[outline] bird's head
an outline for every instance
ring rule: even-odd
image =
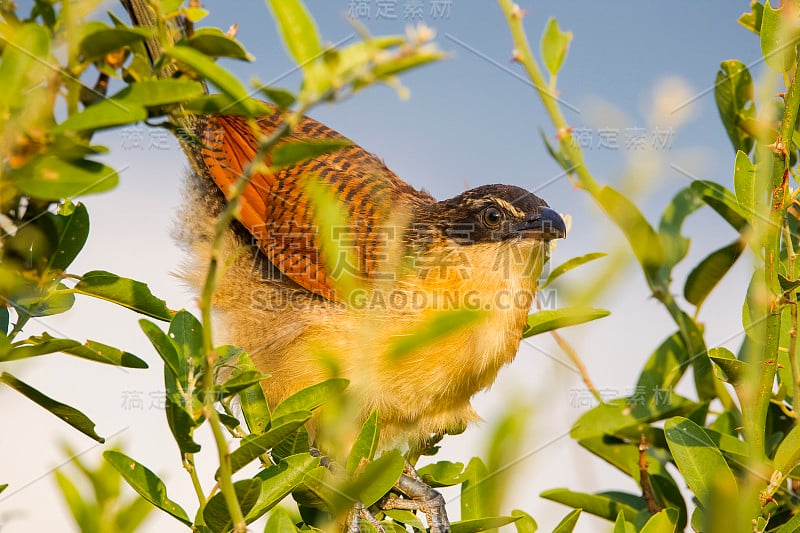
[[[414,218],[411,240],[434,243],[446,240],[464,246],[512,241],[544,242],[566,237],[566,226],[560,215],[549,207],[543,199],[522,188],[510,185],[492,184],[474,188],[452,198],[425,206],[419,209]]]

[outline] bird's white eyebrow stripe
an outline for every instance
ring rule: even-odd
[[[500,198],[495,197],[494,200],[499,206],[511,213],[515,216],[521,218],[525,216],[525,213],[518,209],[514,205],[507,201]]]

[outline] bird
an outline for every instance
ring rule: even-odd
[[[379,451],[400,447],[412,456],[443,435],[458,433],[480,418],[470,403],[472,396],[493,384],[501,368],[514,360],[552,241],[567,236],[565,221],[542,198],[521,187],[499,183],[478,186],[441,201],[401,180],[381,159],[311,117],[291,118],[292,128],[260,161],[253,161],[259,152],[259,138],[273,134],[289,120],[290,112],[265,102],[265,112],[253,121],[234,114],[190,114],[181,118],[179,141],[191,165],[184,178],[183,203],[177,211],[173,234],[188,256],[179,276],[199,293],[203,290],[212,256],[224,267],[216,278],[212,301],[216,328],[225,342],[247,351],[257,369],[270,376],[260,382],[270,409],[302,389],[333,377],[348,379],[344,414],[328,425],[321,412],[306,424],[310,436],[319,449],[337,460],[366,418],[375,411],[380,419]],[[422,481],[410,463],[394,488],[409,499],[386,498],[380,503],[384,508],[421,509],[427,516],[431,533],[450,533],[443,497]],[[272,160],[282,146],[323,141],[339,147],[284,166]],[[214,243],[217,224],[244,173],[250,178],[236,201],[235,219],[216,247]],[[153,26],[153,14],[138,0],[122,0],[135,25]],[[359,531],[359,518],[371,519],[368,510],[357,504],[347,522],[349,531]],[[146,39],[147,51],[154,66],[160,54],[157,40]],[[159,75],[170,76],[173,69],[161,67]]]
[[[381,422],[381,447],[419,448],[433,435],[459,432],[479,418],[469,401],[476,393],[491,386],[501,368],[515,359],[551,240],[566,236],[564,219],[542,199],[521,187],[499,184],[482,185],[441,201],[401,180],[380,159],[314,119],[303,116],[294,130],[277,145],[338,139],[348,146],[275,171],[255,172],[240,197],[236,221],[220,251],[220,260],[229,265],[217,283],[213,302],[228,342],[247,351],[258,369],[271,376],[262,385],[271,408],[303,388],[335,376],[349,379],[348,395],[356,399],[358,421],[377,409]],[[215,224],[236,182],[258,150],[257,136],[245,119],[235,115],[204,115],[193,118],[193,134],[200,142],[184,144],[192,168],[185,181],[185,200],[178,217],[176,236],[191,257],[181,276],[199,290],[207,273]],[[404,340],[436,323],[445,324],[449,313],[457,321],[425,343],[398,354]],[[274,105],[271,113],[256,119],[262,134],[268,135],[280,126],[284,116]],[[321,198],[341,212],[341,227],[325,227]],[[272,162],[269,154],[263,161],[267,169]]]

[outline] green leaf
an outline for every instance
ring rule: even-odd
[[[776,450],[773,461],[773,469],[785,477],[800,464],[800,426],[795,426],[782,441]]]
[[[572,438],[576,440],[607,435],[614,435],[622,437],[628,435],[634,435],[637,440],[640,433],[649,430],[651,423],[678,415],[685,416],[695,411],[703,405],[684,398],[669,389],[665,395],[650,394],[650,391],[645,391],[649,396],[643,401],[630,402],[626,399],[617,399],[601,404],[582,415],[576,422],[571,431]]]
[[[271,454],[272,458],[279,461],[290,457],[294,455],[307,453],[310,449],[309,435],[305,427],[301,426],[297,431],[293,433],[272,448]]]
[[[771,531],[771,533],[796,533],[800,527],[800,513],[793,516],[785,523],[776,529]]]
[[[292,106],[296,101],[295,95],[289,91],[281,88],[268,86],[265,85],[258,88],[260,92],[280,109],[286,109]]]
[[[187,112],[201,114],[208,114],[239,115],[245,117],[271,115],[275,111],[269,105],[249,97],[245,100],[237,100],[225,94],[205,94],[184,102],[183,107]]]
[[[255,459],[271,450],[274,446],[293,433],[312,416],[309,411],[298,411],[274,420],[271,428],[265,433],[256,436],[251,435],[242,439],[240,447],[230,454],[231,472],[235,473]],[[219,477],[219,470],[216,471],[215,478]]]
[[[262,489],[258,500],[246,515],[246,522],[250,523],[270,510],[294,490],[302,481],[308,471],[319,465],[319,459],[305,453],[291,456],[284,459],[277,464],[264,469],[253,478],[262,481]]]
[[[8,333],[10,324],[10,315],[8,307],[2,306],[0,309],[0,334],[5,335]]]
[[[8,484],[0,484],[0,493],[2,493],[8,486]]]
[[[203,510],[203,516],[205,523],[212,532],[219,533],[230,531],[234,525],[224,496],[221,492],[217,492],[207,503]],[[263,483],[257,479],[247,479],[234,482],[234,488],[241,511],[245,515],[253,509],[260,497]]]
[[[165,398],[165,415],[167,419],[168,425],[175,441],[182,453],[196,453],[201,450],[201,446],[193,440],[192,435],[195,427],[200,425],[205,418],[201,417],[196,421],[192,416],[185,408],[180,401],[175,399],[168,393]]]
[[[670,451],[677,466],[689,487],[702,506],[707,507],[711,502],[711,494],[712,486],[716,483],[721,483],[730,487],[737,487],[736,480],[731,470],[720,451],[705,431],[699,426],[690,420],[682,417],[673,417],[665,422],[664,430]]]
[[[144,283],[103,271],[90,271],[82,276],[74,288],[75,292],[109,301],[151,317],[162,320],[169,321],[174,313],[168,309],[164,301],[155,297]]]
[[[145,319],[141,319],[139,322],[141,328],[147,336],[163,361],[167,369],[178,379],[185,377],[181,371],[181,367],[176,348],[167,335],[155,324]]]
[[[244,418],[249,430],[253,434],[262,434],[270,425],[271,417],[267,401],[262,388],[259,383],[239,392],[240,405]],[[237,361],[237,371],[255,370],[255,367],[248,353],[243,352],[239,354]]]
[[[297,64],[307,70],[311,62],[322,54],[322,49],[316,26],[308,11],[300,0],[269,0],[269,4],[275,18],[282,41]]]
[[[66,339],[55,339],[44,333],[42,337],[31,337],[13,345],[5,351],[0,357],[0,361],[14,361],[62,351],[62,350],[75,347],[81,344],[77,341]]]
[[[523,338],[529,337],[557,329],[577,325],[608,316],[610,312],[602,309],[582,308],[565,308],[554,310],[543,310],[530,314],[528,317],[527,325],[523,331]]]
[[[562,32],[555,18],[550,17],[547,23],[541,41],[541,51],[543,63],[552,76],[556,76],[560,69],[568,51],[569,45],[573,36],[572,32]]]
[[[109,27],[102,22],[100,26],[96,27],[96,31],[92,31],[83,36],[79,45],[79,51],[84,61],[92,61],[101,59],[108,53],[141,41],[152,35],[152,30],[140,27],[117,27],[113,28]]]
[[[764,5],[760,30],[760,36],[761,50],[766,64],[775,71],[786,72],[792,68],[796,60],[797,32],[794,26],[794,21],[790,22],[786,20],[793,11],[788,11],[783,4],[780,9],[772,9],[769,0],[766,0]]]
[[[4,383],[76,429],[98,442],[102,443],[106,441],[94,431],[95,425],[86,415],[74,408],[53,399],[47,396],[31,386],[10,374],[3,372],[0,376],[0,383]]]
[[[227,57],[247,61],[253,61],[254,57],[248,53],[241,43],[224,33],[219,28],[209,27],[196,29],[193,33],[186,41],[186,44],[208,56],[213,57]]]
[[[739,24],[756,34],[760,33],[763,15],[763,5],[757,1],[752,1],[750,6],[751,8],[751,13],[744,13],[739,17],[738,22]]]
[[[658,285],[663,283],[659,276],[659,270],[664,260],[664,253],[657,234],[636,206],[627,198],[609,186],[603,186],[595,197],[608,216],[624,233],[647,278],[649,283]]]
[[[408,525],[417,530],[425,532],[426,528],[420,519],[413,512],[404,510],[392,509],[388,510],[384,510],[384,514],[395,521],[400,522],[405,525]]]
[[[380,424],[378,411],[374,409],[362,426],[358,436],[355,441],[347,458],[346,467],[347,472],[352,475],[361,463],[362,460],[372,461],[377,450],[380,433]]]
[[[518,516],[505,516],[501,517],[484,517],[476,519],[469,519],[451,523],[451,533],[475,533],[483,531],[495,529],[518,521],[522,517]]]
[[[735,150],[749,153],[753,146],[754,140],[746,131],[739,127],[742,117],[747,116],[753,112],[753,82],[750,72],[744,64],[737,60],[729,60],[721,63],[720,69],[717,73],[714,88],[714,95],[720,117]]]
[[[693,191],[690,187],[686,187],[676,193],[669,205],[664,210],[659,225],[659,235],[664,252],[664,262],[661,275],[662,279],[670,279],[672,270],[686,255],[688,251],[690,240],[681,234],[682,226],[687,217],[704,205],[702,201]]]
[[[722,380],[737,386],[745,380],[747,375],[749,364],[736,358],[727,348],[721,347],[713,348],[708,351],[708,355],[712,362],[719,366],[719,367],[725,375],[719,376]]]
[[[39,24],[31,23],[25,23],[18,28],[9,36],[3,35],[0,39],[1,44],[12,44],[0,49],[2,56],[0,63],[0,85],[3,89],[0,93],[0,116],[6,117],[11,109],[15,108],[25,101],[24,96],[27,91],[42,81],[49,72],[44,69],[50,64],[50,35],[47,29]]]
[[[133,489],[146,500],[190,527],[192,522],[184,510],[176,503],[170,500],[167,496],[166,487],[161,479],[150,470],[133,459],[118,451],[109,450],[103,453],[104,458],[116,469]]]
[[[739,149],[736,154],[734,176],[734,185],[735,195],[740,207],[744,213],[750,215],[748,219],[752,221],[752,217],[755,212],[755,191],[754,187],[755,175],[755,169],[748,156]]]
[[[377,459],[368,463],[356,480],[343,491],[354,496],[368,508],[388,493],[397,482],[405,467],[405,459],[398,450],[390,450],[385,452]]]
[[[143,105],[133,102],[120,102],[113,98],[108,98],[95,103],[78,112],[71,115],[53,130],[58,133],[68,131],[92,131],[145,121],[148,117],[147,109]]]
[[[632,495],[627,496],[638,499],[637,506],[631,505],[623,501],[613,493],[599,494],[591,494],[572,491],[568,489],[552,489],[539,494],[542,498],[557,502],[589,513],[611,521],[615,520],[620,511],[624,514],[626,520],[632,522],[640,511],[646,508],[644,500]]]
[[[654,394],[660,391],[669,391],[675,387],[689,366],[690,356],[684,342],[683,337],[680,332],[676,332],[665,340],[650,356],[640,374],[636,388],[649,394]]]
[[[517,533],[535,533],[538,529],[538,525],[532,516],[525,512],[520,510],[512,510],[511,516],[518,519],[514,523]]]
[[[84,344],[67,339],[60,339],[54,338],[45,332],[40,336],[31,337],[25,341],[31,345],[27,347],[45,351],[41,353],[50,353],[59,351],[85,359],[107,364],[131,368],[148,368],[147,363],[141,359],[130,353],[97,341],[87,340]]]
[[[662,510],[650,517],[641,530],[640,533],[673,533],[676,531],[679,514],[678,510],[673,508],[668,508]]]
[[[190,372],[197,373],[204,367],[206,356],[203,341],[203,327],[199,320],[183,308],[176,313],[171,320],[168,335],[177,350],[178,363],[182,366],[181,371],[177,376],[181,379]]]
[[[89,231],[89,219],[88,212],[84,204],[78,202],[71,214],[66,215],[47,213],[41,220],[46,221],[45,230],[49,235],[49,240],[55,244],[53,253],[47,265],[47,269],[64,271],[73,261],[83,247],[87,239]]]
[[[248,371],[240,372],[232,376],[217,387],[217,392],[220,392],[225,397],[235,394],[252,386],[258,385],[263,380],[270,377],[256,370],[250,370]]]
[[[487,503],[491,498],[487,493],[491,488],[490,484],[482,482],[489,476],[487,468],[481,459],[477,457],[473,457],[468,464],[463,474],[464,478],[461,489],[461,516],[462,520],[472,520],[481,518],[488,515],[490,510],[485,508]]]
[[[539,132],[541,137],[549,154],[559,165],[565,172],[570,173],[575,169],[575,165],[570,161],[562,150],[558,150],[552,145],[545,132],[540,127]]]
[[[576,525],[578,520],[581,513],[581,509],[576,509],[571,512],[562,519],[553,531],[553,533],[572,533]]]
[[[340,378],[333,378],[312,386],[303,389],[292,395],[279,404],[272,413],[272,418],[276,419],[296,411],[312,411],[326,402],[332,397],[341,394],[348,385],[350,381]]]
[[[614,527],[613,533],[637,533],[637,531],[633,524],[626,521],[624,516],[624,512],[620,511],[617,516]]]
[[[278,507],[272,512],[265,526],[264,533],[294,533],[298,531],[292,518],[286,509]]]
[[[294,141],[282,143],[275,147],[271,154],[271,165],[273,169],[278,169],[288,167],[338,150],[344,147],[352,145],[352,142],[346,139],[334,139],[310,140]]]
[[[465,469],[463,463],[446,461],[441,461],[424,466],[416,470],[425,483],[434,488],[457,485],[461,483],[466,479],[463,474]]]
[[[454,309],[436,310],[429,313],[421,323],[417,323],[414,327],[401,334],[396,335],[391,341],[388,347],[387,356],[392,360],[397,360],[409,356],[414,352],[425,348],[431,344],[456,333],[465,331],[465,329],[473,326],[486,318],[486,314],[481,310],[463,307]]]
[[[713,252],[701,261],[690,273],[687,278],[684,289],[684,296],[688,302],[699,308],[711,292],[739,258],[745,246],[744,241],[737,238],[734,242]]]
[[[558,278],[567,272],[577,267],[600,258],[607,256],[605,253],[595,252],[572,258],[563,263],[551,271],[544,284],[539,288],[541,289],[545,288]]]
[[[709,181],[698,180],[693,182],[691,186],[694,192],[699,195],[702,199],[730,224],[736,231],[741,232],[744,227],[748,224],[748,214],[742,208],[733,193],[721,185],[717,183]]]
[[[163,52],[167,55],[190,67],[219,89],[223,93],[241,106],[250,112],[250,116],[256,116],[258,110],[250,104],[248,91],[236,78],[225,69],[214,62],[210,57],[191,47],[179,43]]]
[[[50,155],[45,155],[35,158],[24,166],[9,173],[9,179],[23,194],[46,200],[54,200],[104,192],[115,188],[119,179],[117,172],[112,168],[99,162],[83,159],[77,160],[66,160]]]

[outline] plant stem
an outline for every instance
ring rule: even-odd
[[[790,307],[791,319],[791,326],[789,332],[789,341],[788,354],[792,379],[792,411],[794,418],[794,423],[798,424],[798,416],[800,416],[800,365],[798,362],[797,351],[798,318],[797,299],[796,290],[790,290],[788,298],[788,303]],[[787,273],[790,280],[796,279],[796,257],[792,240],[791,232],[788,223],[784,221],[783,228],[785,245],[787,250]]]
[[[193,487],[196,493],[200,507],[205,506],[206,500],[196,470],[194,459],[194,454],[188,453],[184,453],[182,462],[184,469],[188,472],[192,481]]]
[[[755,452],[763,457],[764,453],[766,419],[776,373],[781,324],[782,306],[778,303],[782,292],[779,280],[780,245],[786,207],[785,203],[788,184],[788,154],[792,144],[792,137],[800,104],[800,89],[795,75],[792,79],[787,92],[783,118],[776,141],[772,147],[775,154],[773,164],[768,225],[763,243],[765,254],[765,287],[771,292],[771,299],[767,311],[765,346],[761,354],[760,360],[756,361],[758,374],[756,387],[753,391],[752,401],[754,405],[749,409],[743,409],[743,415],[750,414],[751,420],[745,422],[746,439]]]
[[[203,328],[203,343],[206,356],[205,403],[204,410],[215,440],[219,458],[219,486],[229,510],[235,531],[239,533],[246,531],[246,523],[237,498],[233,482],[227,441],[221,427],[221,422],[215,406],[215,382],[213,378],[217,354],[213,344],[212,323],[212,307],[213,295],[220,266],[220,255],[224,239],[237,210],[239,198],[267,154],[278,141],[290,132],[291,128],[289,122],[285,121],[268,136],[260,140],[259,147],[252,161],[247,165],[230,190],[230,197],[216,224],[209,265],[199,303]],[[262,134],[255,121],[250,121],[254,134],[259,138]],[[308,107],[302,106],[294,115],[301,117]]]
[[[17,315],[17,320],[8,335],[8,340],[13,341],[17,334],[21,332],[22,328],[26,325],[30,318],[30,315],[15,308]]]
[[[602,187],[593,177],[584,163],[582,151],[578,143],[573,142],[571,130],[558,104],[558,99],[546,82],[539,66],[531,50],[522,22],[524,12],[511,0],[497,0],[506,18],[514,45],[514,57],[525,69],[540,97],[545,109],[557,131],[560,149],[572,167],[568,172],[577,176],[577,183],[583,188],[603,207],[598,197]],[[705,357],[706,349],[702,336],[686,325],[686,320],[692,319],[683,312],[674,300],[667,287],[657,282],[645,271],[645,278],[654,296],[663,304],[678,327],[691,358]],[[715,390],[726,407],[734,406],[732,399],[724,387],[715,383]]]

